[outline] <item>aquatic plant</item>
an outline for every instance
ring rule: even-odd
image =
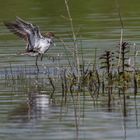
[[[108,96],[108,106],[110,109],[111,103],[112,88],[113,82],[112,77],[113,73],[112,75],[112,67],[114,66],[113,62],[114,58],[113,57],[114,53],[110,51],[105,51],[105,53],[101,55],[100,59],[102,60],[101,63],[101,67],[99,68],[104,69],[105,69],[104,75],[106,72],[107,76],[105,76],[107,81]]]

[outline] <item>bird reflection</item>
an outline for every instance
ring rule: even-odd
[[[28,122],[28,121],[40,118],[42,119],[43,117],[47,118],[45,117],[49,114],[50,100],[48,95],[35,93],[29,93],[27,99],[27,101],[20,104],[11,112],[9,114],[9,119],[18,122],[16,121],[21,122]]]

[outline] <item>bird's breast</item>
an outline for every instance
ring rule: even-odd
[[[39,53],[44,53],[48,50],[51,45],[50,41],[51,42],[49,39],[40,39],[40,42],[39,40],[38,45]]]

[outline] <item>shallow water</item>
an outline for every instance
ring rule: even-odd
[[[72,102],[62,106],[60,102],[56,103],[52,103],[49,99],[49,96],[52,91],[52,87],[49,87],[48,81],[45,81],[44,87],[45,91],[37,92],[40,91],[36,86],[36,82],[38,82],[38,78],[36,75],[36,68],[34,62],[35,58],[26,56],[17,55],[17,52],[24,51],[24,42],[16,37],[5,28],[2,21],[13,20],[18,16],[40,26],[42,32],[51,31],[55,32],[56,35],[60,37],[65,41],[71,52],[73,43],[71,33],[70,23],[67,19],[67,14],[64,2],[63,0],[43,0],[39,1],[31,0],[26,0],[22,1],[16,0],[6,0],[4,1],[0,0],[0,74],[0,139],[7,140],[13,140],[17,139],[24,140],[57,140],[71,140],[75,139],[86,140],[116,140],[114,139],[120,140],[124,139],[129,140],[138,140],[140,136],[140,111],[140,97],[138,96],[136,102],[131,94],[128,100],[127,113],[127,117],[123,117],[122,106],[118,100],[115,106],[113,106],[111,111],[108,110],[107,103],[101,104],[94,104],[90,97],[84,101],[81,95],[81,102],[77,104],[77,119],[75,116],[75,109]],[[95,52],[95,48],[97,48],[97,61],[101,52],[108,49],[115,50],[120,38],[120,30],[121,26],[119,21],[118,12],[116,8],[115,1],[110,0],[106,1],[100,0],[91,0],[87,1],[83,0],[71,0],[69,3],[70,9],[75,31],[80,45],[83,49],[83,54],[86,64],[93,63]],[[137,50],[139,51],[139,47],[140,43],[139,39],[140,29],[140,2],[137,0],[129,1],[131,0],[122,0],[120,4],[122,18],[124,25],[124,32],[123,36],[124,40],[129,41],[131,44],[136,43]],[[48,78],[47,75],[57,77],[60,73],[62,67],[64,67],[69,63],[65,56],[65,51],[62,43],[58,40],[56,40],[56,46],[50,49],[42,62],[39,61],[40,72],[39,77],[40,81]],[[35,89],[30,94],[27,83]],[[12,76],[18,76],[22,79],[12,80]],[[139,53],[136,59],[139,67]],[[59,86],[58,89],[58,93],[55,92],[59,98],[60,93]],[[26,79],[27,76],[30,79]]]

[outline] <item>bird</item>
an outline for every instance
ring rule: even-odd
[[[4,25],[13,33],[23,39],[27,44],[25,49],[25,53],[21,53],[24,54],[26,54],[30,56],[36,56],[36,60],[35,65],[37,66],[37,70],[39,71],[38,64],[38,57],[40,56],[42,62],[44,53],[45,53],[53,46],[55,46],[54,39],[55,36],[53,32],[49,32],[45,34],[42,34],[40,31],[39,26],[33,24],[24,20],[19,17],[16,17],[15,21],[10,22],[4,21]]]

